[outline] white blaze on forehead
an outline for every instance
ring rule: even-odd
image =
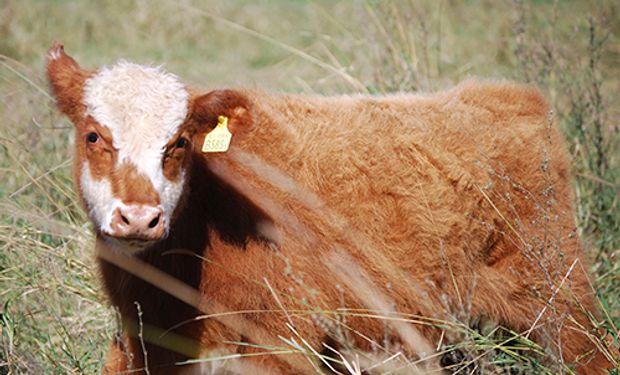
[[[109,128],[112,133],[114,146],[119,152],[119,164],[127,160],[147,170],[154,161],[144,157],[156,154],[161,154],[165,145],[178,129],[184,120],[187,113],[188,93],[176,76],[165,72],[161,68],[145,66],[123,61],[109,67],[104,67],[95,75],[86,81],[84,99],[87,109],[87,114],[92,116],[98,123]]]
[[[144,66],[124,61],[120,61],[115,65],[101,69],[85,82],[84,99],[86,113],[101,125],[106,127],[110,130],[114,147],[118,152],[117,164],[129,163],[134,164],[139,172],[149,178],[155,189],[159,194],[166,224],[171,224],[169,220],[182,192],[185,173],[182,173],[180,180],[176,182],[169,181],[163,176],[162,159],[166,144],[177,131],[187,115],[188,93],[184,86],[176,76],[166,72],[158,67]],[[99,222],[101,226],[110,225],[106,222]]]

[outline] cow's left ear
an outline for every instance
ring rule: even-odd
[[[246,131],[253,125],[252,108],[251,102],[245,94],[236,90],[222,89],[224,90],[215,90],[203,95],[198,96],[194,98],[190,110],[190,117],[198,128],[197,131],[203,131],[215,127],[218,123],[219,116],[226,116],[228,119],[228,128],[233,135]]]

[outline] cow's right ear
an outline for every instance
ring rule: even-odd
[[[245,93],[237,90],[224,89],[220,90],[215,90],[203,95],[196,96],[193,100],[190,116],[199,127],[198,131],[203,131],[218,124],[218,118],[225,115],[228,119],[228,128],[232,134],[242,133],[250,128],[253,124],[252,107],[251,102]]]
[[[84,116],[85,110],[83,100],[84,84],[90,73],[80,68],[76,61],[64,52],[63,45],[55,42],[48,52],[47,59],[47,73],[51,88],[57,104],[58,108],[71,119],[74,124],[78,124]]]

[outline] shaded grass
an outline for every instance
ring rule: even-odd
[[[135,2],[6,1],[0,9],[0,252],[0,341],[0,373],[98,373],[103,355],[115,328],[113,314],[106,306],[95,275],[90,228],[73,189],[70,164],[72,141],[71,125],[54,110],[43,75],[43,56],[53,40],[60,40],[84,66],[99,66],[122,57],[144,63],[161,63],[191,83],[204,88],[223,86],[258,86],[275,90],[326,94],[358,92],[382,93],[403,90],[431,90],[449,86],[472,75],[534,82],[545,91],[555,108],[557,121],[566,135],[574,161],[577,225],[589,245],[594,262],[595,286],[606,317],[600,324],[616,338],[620,320],[620,162],[619,143],[620,61],[618,5],[610,1],[515,2],[502,5],[487,0],[463,3],[398,1],[340,3],[295,1],[225,2]],[[476,366],[491,371],[496,367],[546,373],[535,354],[523,357],[510,346],[515,343],[493,329],[485,333],[465,326],[455,332],[460,341],[446,345],[447,351],[465,353],[453,360],[454,372],[469,373]],[[536,346],[526,342],[522,346],[536,353]]]

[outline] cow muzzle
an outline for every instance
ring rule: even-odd
[[[148,241],[155,241],[164,238],[166,234],[163,211],[161,208],[147,205],[137,205],[124,205],[115,209],[112,215],[110,226],[111,232],[105,234],[118,239],[132,239]]]

